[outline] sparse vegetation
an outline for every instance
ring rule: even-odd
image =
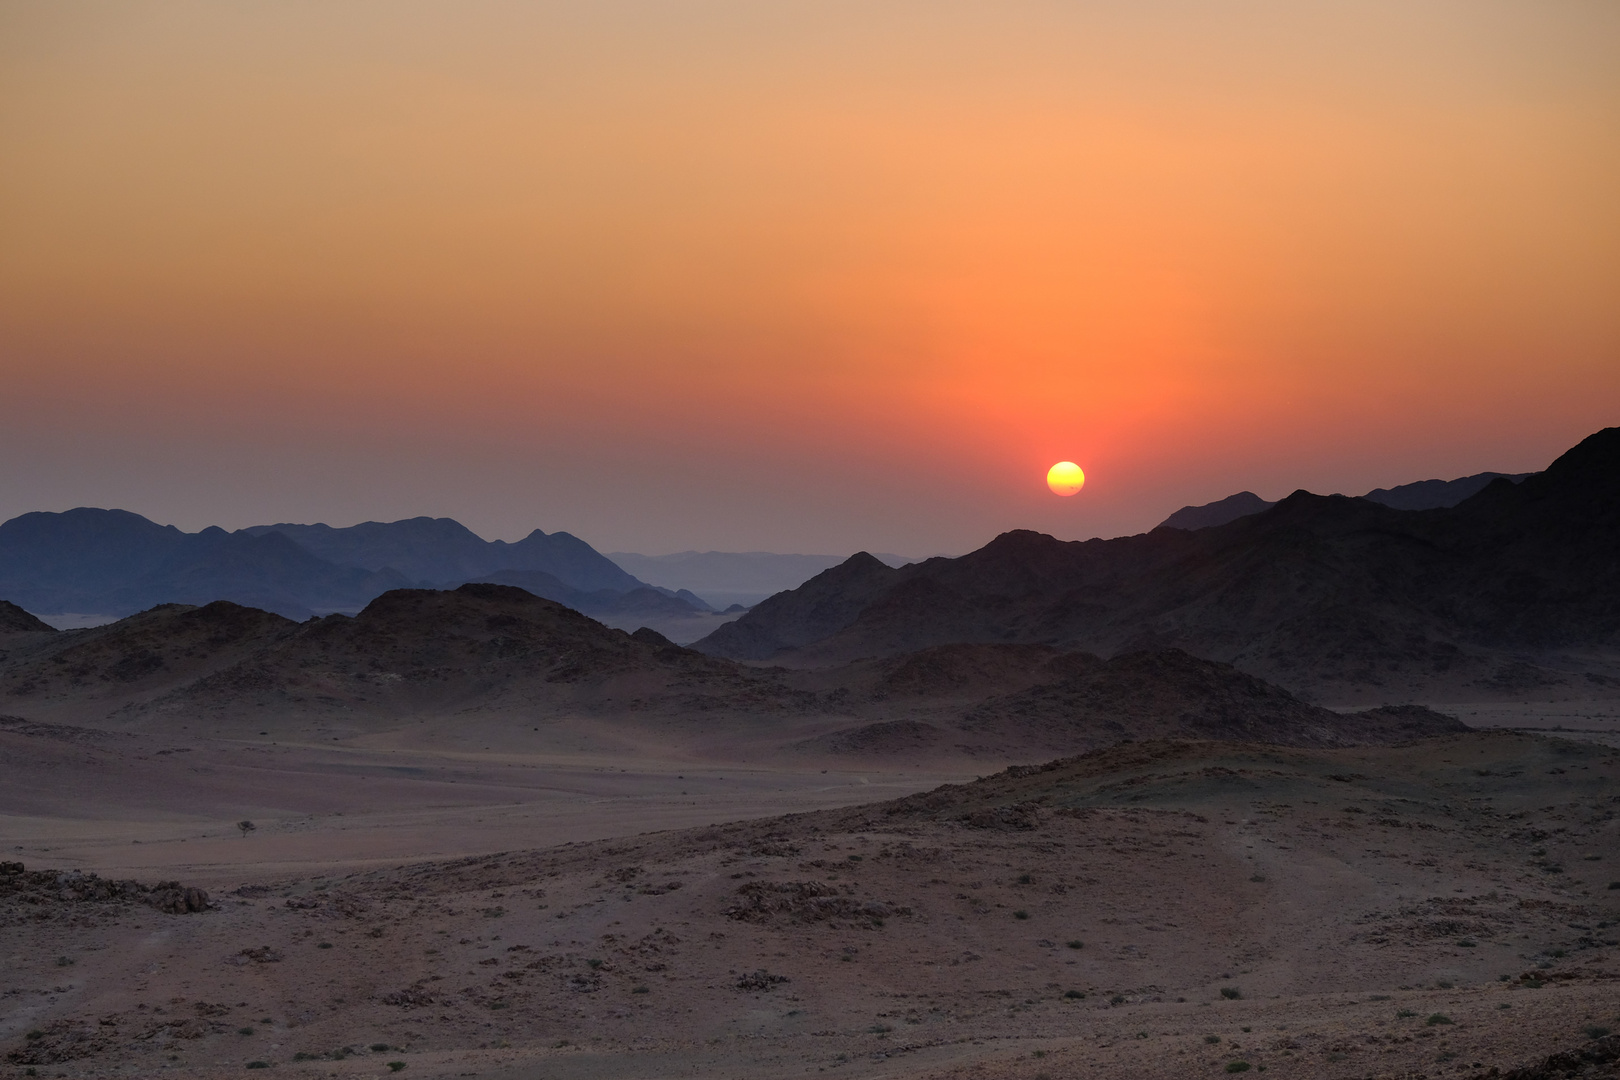
[[[1084,948],[1084,942],[1079,939],[1071,939],[1066,944],[1068,948],[1077,950]]]
[[[1430,1015],[1426,1018],[1425,1023],[1430,1026],[1443,1025],[1448,1025],[1453,1023],[1452,1019],[1444,1014],[1436,1012]]]
[[[1221,1042],[1221,1038],[1219,1035],[1209,1034],[1204,1037],[1204,1042],[1208,1044],[1217,1044]]]
[[[1026,920],[1030,917],[1028,911],[1023,909],[1018,909],[1013,912],[1015,919],[1022,920]]]
[[[1229,986],[1220,988],[1220,995],[1223,999],[1232,1000],[1242,999],[1243,995],[1239,988],[1235,986]]]
[[[406,1063],[402,1061],[391,1061],[386,1063],[391,1072],[395,1072],[396,1073],[406,1068]]]
[[[256,831],[257,826],[253,821],[244,819],[236,823],[236,827],[244,838],[251,832]]]
[[[1239,1073],[1247,1071],[1251,1068],[1250,1063],[1239,1060],[1228,1062],[1225,1067],[1226,1073]]]
[[[1080,1000],[1085,998],[1085,993],[1078,990],[1071,989],[1065,992],[1064,997],[1071,1000]]]
[[[1610,1030],[1608,1027],[1599,1025],[1587,1025],[1582,1031],[1588,1038],[1593,1040],[1603,1038],[1610,1034]]]
[[[370,1045],[370,1050],[374,1052],[386,1052],[389,1048],[388,1044],[379,1042]]]

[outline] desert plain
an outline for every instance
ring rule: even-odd
[[[1558,1061],[1612,1073],[1620,1014],[1620,830],[1620,754],[1602,738],[1613,708],[1598,701],[1539,713],[1590,719],[1588,737],[1482,728],[1393,745],[1320,748],[1172,739],[1125,743],[1046,763],[934,758],[926,768],[878,755],[734,752],[659,752],[627,731],[569,751],[563,733],[526,749],[518,733],[460,729],[454,738],[412,726],[316,742],[289,728],[238,737],[11,720],[0,726],[6,867],[0,873],[0,1026],[6,1075],[215,1077],[267,1070],[295,1076],[592,1077],[839,1075],[873,1077],[1213,1076],[1258,1069],[1282,1077],[1562,1076]],[[204,889],[207,909],[178,914],[97,884],[111,879]],[[1496,704],[1498,722],[1529,716]]]

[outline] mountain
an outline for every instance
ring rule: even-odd
[[[530,574],[538,592],[601,609],[628,610],[616,597],[650,588],[570,534],[535,531],[517,543],[483,540],[452,519],[417,518],[393,523],[370,522],[340,530],[324,525],[260,526],[229,533],[214,526],[193,535],[126,511],[81,508],[61,513],[30,513],[0,524],[0,595],[33,612],[126,615],[165,603],[197,605],[223,599],[301,620],[329,612],[353,612],[388,590],[410,585],[451,586],[504,573]],[[703,601],[690,594],[678,598],[695,611],[708,611]]]
[[[1168,517],[1160,526],[1188,530],[1195,530],[1222,525],[1238,518],[1261,512],[1276,504],[1248,491],[1244,491],[1218,501],[1197,506],[1185,506]]]
[[[845,556],[759,552],[687,551],[657,556],[623,552],[610,553],[608,557],[634,576],[696,593],[717,609],[739,604],[747,607],[779,592],[795,588],[817,574],[845,561]],[[900,566],[916,560],[888,553],[879,553],[874,557],[889,566]]]
[[[1469,498],[1497,479],[1505,479],[1516,483],[1533,474],[1505,474],[1494,472],[1485,472],[1448,481],[1434,479],[1415,482],[1387,489],[1378,488],[1360,497],[1400,510],[1420,510],[1450,508]],[[1245,491],[1215,502],[1196,506],[1185,506],[1165,519],[1159,526],[1190,530],[1219,526],[1241,517],[1258,513],[1277,504]]]
[[[55,629],[37,618],[22,608],[12,603],[0,599],[0,634],[35,633],[57,633]]]
[[[1319,708],[1231,667],[1171,650],[1149,650],[1109,659],[1042,646],[956,645],[821,671],[762,670],[680,648],[650,629],[628,634],[510,585],[468,584],[454,590],[392,590],[354,616],[333,615],[300,623],[224,601],[198,607],[167,604],[94,630],[30,635],[24,646],[0,653],[0,699],[30,721],[181,730],[206,726],[232,737],[273,723],[295,738],[323,740],[437,723],[450,738],[480,723],[503,734],[573,731],[599,743],[612,731],[656,729],[661,745],[719,744],[721,754],[884,754],[896,751],[1009,759],[1109,745],[1123,738],[1195,737],[1323,746],[1384,742],[1458,730],[1456,721],[1424,710],[1343,715]]]
[[[693,646],[711,655],[814,666],[896,654],[954,642],[1038,643],[1108,655],[1144,647],[1174,647],[1235,666],[1305,694],[1408,700],[1432,692],[1520,692],[1539,687],[1620,685],[1620,429],[1609,428],[1586,439],[1547,469],[1516,484],[1500,477],[1454,508],[1414,513],[1363,500],[1298,492],[1262,513],[1192,532],[1169,528],[1119,539],[1066,542],[1026,530],[1004,534],[976,553],[892,569],[862,555],[766,602]]]
[[[410,583],[434,586],[461,584],[501,571],[537,571],[550,574],[568,587],[581,592],[608,590],[624,593],[645,585],[583,541],[565,532],[547,534],[537,529],[519,542],[486,541],[453,519],[420,517],[393,522],[367,522],[340,529],[323,524],[308,525],[284,524],[255,526],[241,531],[256,537],[274,533],[285,536],[330,563],[375,571],[394,570]]]
[[[216,527],[189,534],[126,511],[81,508],[61,513],[29,513],[0,524],[0,595],[32,612],[77,612],[124,615],[169,602],[196,604],[222,599],[274,611],[292,618],[306,618],[319,611],[360,607],[378,593],[408,583],[399,573],[333,565],[280,534],[228,533]]]
[[[1396,509],[1409,510],[1422,510],[1452,507],[1473,496],[1498,478],[1515,483],[1521,482],[1533,473],[1505,474],[1494,472],[1486,472],[1448,481],[1434,479],[1415,482],[1388,489],[1375,489],[1361,497]]]

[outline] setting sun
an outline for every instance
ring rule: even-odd
[[[1071,496],[1079,492],[1085,483],[1085,476],[1083,470],[1073,462],[1063,461],[1052,466],[1047,473],[1046,481],[1051,491],[1060,496]]]

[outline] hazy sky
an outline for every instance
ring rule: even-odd
[[[1014,526],[1075,538],[1141,531],[1177,507],[1248,488],[1273,499],[1297,487],[1356,492],[1427,477],[1535,469],[1620,414],[1620,10],[1613,0],[1302,3],[1298,0],[489,2],[0,2],[0,515],[84,505],[121,506],[182,527],[449,514],[489,537],[568,529],[606,550],[965,551]],[[1062,458],[1085,466],[1089,486],[1070,500],[1046,492],[1045,468]]]

